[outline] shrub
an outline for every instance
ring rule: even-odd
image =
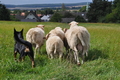
[[[78,16],[75,17],[75,21],[80,22],[86,22],[84,18],[83,17],[78,15]]]
[[[55,14],[51,17],[50,21],[53,22],[61,22],[62,18],[61,20],[62,16],[58,13],[53,13]]]

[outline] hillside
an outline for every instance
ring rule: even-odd
[[[9,9],[32,9],[30,8],[34,9],[33,8],[37,9],[38,7],[38,9],[43,8],[57,8],[61,7],[62,3],[58,3],[60,4],[33,4],[19,5],[10,5],[6,4],[5,6]],[[80,3],[73,3],[65,4],[66,7],[79,7],[83,6],[87,4],[87,2],[84,2]],[[89,1],[89,3],[90,3],[90,2]]]

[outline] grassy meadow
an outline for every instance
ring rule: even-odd
[[[41,24],[45,25],[45,28],[44,29],[46,34],[52,29],[58,26],[62,27],[63,28],[69,28],[69,25],[65,23],[42,22],[22,22],[4,21],[0,21],[0,80],[120,80],[120,24],[106,23],[81,23],[78,25],[86,27],[90,33],[91,37],[90,43],[90,48],[88,54],[89,54],[87,58],[86,56],[86,61],[83,65],[79,66],[78,66],[75,64],[69,62],[68,60],[64,59],[60,62],[58,59],[54,59],[52,60],[48,59],[46,54],[45,43],[41,49],[41,53],[39,54],[37,54],[37,56],[35,59],[36,67],[34,68],[31,67],[31,62],[28,56],[26,56],[25,61],[16,63],[14,60],[13,53],[14,46],[13,31],[14,28],[19,31],[23,28],[24,28],[24,39],[27,32],[30,28],[34,27],[39,24]],[[16,56],[19,57],[19,54]]]

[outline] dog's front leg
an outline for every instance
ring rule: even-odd
[[[36,67],[35,66],[34,55],[32,54],[33,55],[29,54],[28,55],[32,63],[32,68]]]
[[[19,57],[19,62],[23,61],[22,60],[21,54]]]
[[[25,56],[23,56],[22,59],[23,62],[25,60]]]
[[[14,51],[14,59],[17,63],[17,57],[16,59],[17,55],[17,51]]]

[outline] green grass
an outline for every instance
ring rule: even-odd
[[[45,47],[45,43],[44,45],[41,49],[42,54],[37,54],[37,58],[35,60],[36,66],[35,68],[31,68],[31,63],[28,57],[26,57],[25,61],[16,63],[14,60],[13,53],[14,46],[13,31],[14,28],[19,31],[20,30],[23,28],[24,28],[24,39],[26,33],[30,28],[34,27],[39,24],[41,24],[45,25],[45,32],[46,34],[52,29],[58,26],[62,27],[63,28],[69,28],[69,25],[65,23],[42,22],[26,22],[0,21],[0,80],[120,80],[120,24],[116,24],[108,23],[107,24],[103,23],[80,23],[79,25],[86,27],[90,33],[91,37],[91,42],[90,40],[91,46],[89,52],[88,51],[89,55],[90,56],[86,57],[86,61],[83,65],[78,67],[76,64],[73,64],[69,62],[69,61],[65,59],[62,61],[61,62],[57,59],[55,59],[51,60],[47,58]]]

